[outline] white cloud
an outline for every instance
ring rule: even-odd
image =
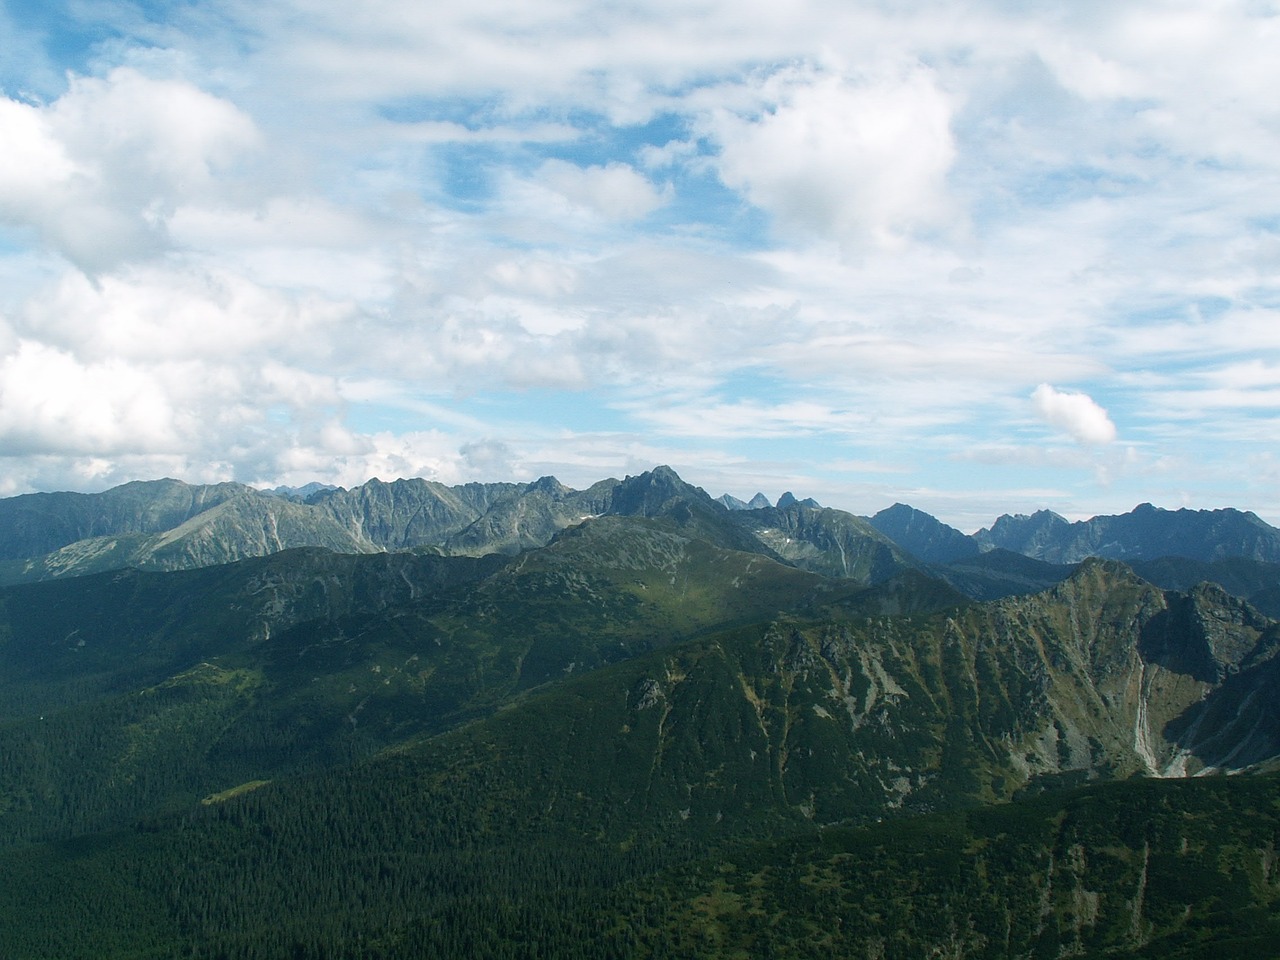
[[[175,415],[162,385],[145,373],[116,361],[84,365],[67,353],[26,340],[0,362],[0,439],[8,451],[35,454],[60,453],[106,455],[173,448],[176,438]]]
[[[1032,400],[1037,412],[1046,422],[1082,443],[1097,445],[1112,443],[1116,438],[1117,431],[1107,412],[1085,393],[1061,391],[1046,383],[1042,383],[1033,391]]]
[[[178,207],[195,202],[213,202],[223,187],[219,176],[257,140],[253,122],[229,103],[179,80],[154,80],[122,66],[103,78],[72,77],[68,90],[54,103],[43,107],[0,97],[0,137],[7,144],[0,165],[0,220],[34,231],[49,247],[87,271],[100,272],[129,259],[158,252],[167,245],[166,223]]]
[[[94,281],[74,272],[65,274],[55,286],[32,299],[13,321],[23,334],[97,363],[117,359],[146,363],[170,360],[217,363],[228,361],[258,363],[256,355],[304,357],[328,353],[326,338],[346,320],[349,310],[342,305],[313,295],[291,296],[259,285],[239,274],[224,269],[176,268],[172,263],[131,268]]]
[[[918,67],[902,73],[848,77],[801,69],[786,70],[769,77],[757,92],[766,105],[758,117],[720,110],[707,121],[707,134],[719,145],[718,170],[723,181],[778,218],[783,227],[858,246],[866,244],[895,247],[914,234],[946,225],[954,213],[944,182],[957,153],[950,130],[952,106],[927,69]]]
[[[1033,492],[1157,499],[1114,464],[1116,427],[1097,402],[1048,384],[1098,384],[1148,463],[1208,461],[1214,438],[1239,438],[1238,464],[1272,450],[1280,300],[1280,115],[1277,17],[1259,4],[1143,0],[1127,5],[906,4],[602,2],[423,4],[219,0],[176,6],[147,23],[111,1],[76,8],[107,39],[69,69],[5,65],[46,98],[0,98],[0,364],[14,379],[0,404],[6,482],[97,484],[160,471],[196,478],[362,479],[360,471],[465,476],[483,465],[594,478],[663,461],[715,464],[721,472],[858,485],[854,470],[820,479],[803,461],[902,464],[912,489]],[[1080,445],[1056,444],[1063,458],[951,459],[1016,435],[1030,410]],[[497,413],[515,392],[528,418],[514,427]],[[1222,491],[1234,467],[1208,474]],[[1260,490],[1240,466],[1237,487]],[[382,383],[375,397],[351,385]]]
[[[0,182],[3,186],[6,205],[16,207],[23,198],[48,188],[48,184],[68,181],[77,171],[65,148],[56,138],[47,117],[37,106],[0,97],[0,128],[4,133],[6,149],[0,152]]]
[[[560,160],[549,160],[542,165],[537,174],[537,179],[578,207],[587,209],[604,218],[614,220],[629,220],[640,219],[662,206],[667,198],[648,179],[627,164],[617,162],[583,168]]]
[[[1067,89],[1091,100],[1126,100],[1144,106],[1136,113],[1133,133],[1167,143],[1192,155],[1233,163],[1272,163],[1280,134],[1275,123],[1280,113],[1275,104],[1255,93],[1280,83],[1280,65],[1273,53],[1280,36],[1280,19],[1264,5],[1241,3],[1196,4],[1175,2],[1139,4],[1117,8],[1091,31],[1069,31],[1043,40],[1038,49]]]
[[[793,437],[803,435],[853,433],[866,426],[866,415],[811,401],[793,401],[771,405],[753,400],[729,403],[706,400],[676,404],[667,399],[638,403],[632,412],[636,417],[656,426],[666,435],[704,438],[751,437]]]

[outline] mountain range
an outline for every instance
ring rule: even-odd
[[[0,502],[0,911],[0,955],[17,957],[844,956],[1267,956],[1280,930],[1280,633],[1274,529],[1243,511],[1137,510],[1076,525],[1050,515],[1004,518],[971,538],[901,503],[866,519],[787,494],[775,504],[714,499],[664,467],[576,492],[559,483],[442,485],[420,480],[269,494],[232,484],[133,483],[99,495],[38,494]]]
[[[371,481],[349,490],[318,485],[262,491],[238,484],[190,485],[172,479],[130,483],[99,494],[52,493],[0,498],[0,583],[14,583],[128,567],[165,570],[214,565],[302,546],[315,546],[346,554],[412,550],[464,556],[511,555],[548,544],[561,530],[597,516],[655,516],[678,509],[712,542],[757,552],[824,574],[875,583],[909,567],[927,571],[977,598],[987,599],[1057,583],[1069,567],[1090,556],[1140,563],[1176,559],[1203,572],[1226,562],[1243,576],[1242,563],[1259,564],[1248,575],[1263,603],[1273,602],[1264,591],[1275,581],[1269,565],[1280,563],[1280,532],[1251,513],[1233,509],[1168,511],[1144,503],[1128,514],[1071,522],[1049,511],[1000,518],[970,536],[900,502],[866,519],[786,493],[773,505],[760,493],[746,503],[726,494],[715,500],[662,466],[636,477],[603,480],[580,492],[547,477],[530,483],[470,483],[451,487],[429,480]],[[1045,563],[1031,566],[1018,557]]]

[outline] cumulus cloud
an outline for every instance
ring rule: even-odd
[[[12,474],[36,468],[22,458],[67,457],[67,476],[82,476],[87,463],[104,478],[119,478],[126,465],[185,464],[182,476],[258,476],[300,445],[341,453],[332,426],[344,407],[335,370],[319,363],[333,348],[329,338],[345,317],[342,307],[314,298],[290,298],[225,270],[177,269],[150,264],[91,281],[71,270],[0,325],[0,352],[0,449]],[[54,473],[46,463],[36,475]]]
[[[120,271],[93,281],[76,272],[68,272],[16,314],[12,322],[22,334],[96,362],[118,359],[144,363],[167,360],[259,362],[252,355],[305,357],[313,351],[328,352],[323,336],[340,327],[350,311],[341,301],[333,301],[314,295],[290,296],[225,268],[177,267],[151,264]]]
[[[67,350],[23,339],[0,363],[0,447],[6,456],[56,454],[83,457],[161,455],[213,462],[237,462],[241,468],[272,460],[296,442],[322,442],[324,425],[332,419],[341,402],[334,378],[256,357],[246,360],[161,359],[112,357],[86,360]]]
[[[787,69],[768,78],[757,92],[766,105],[758,116],[717,110],[707,122],[707,134],[720,146],[716,164],[722,181],[777,218],[784,227],[855,245],[896,246],[913,234],[945,224],[953,213],[944,182],[957,153],[950,129],[952,106],[928,69],[918,66],[905,72],[868,76],[845,76],[805,69]]]
[[[642,218],[660,207],[668,195],[656,189],[646,177],[627,164],[617,162],[601,165],[582,167],[559,160],[549,160],[538,170],[537,179],[576,206],[611,220],[632,220]]]
[[[1109,444],[1116,439],[1117,430],[1106,411],[1085,393],[1061,391],[1046,383],[1041,383],[1030,396],[1039,416],[1052,426],[1062,431],[1080,443],[1095,445]]]
[[[7,451],[38,454],[59,453],[107,455],[172,448],[175,440],[175,415],[162,384],[149,374],[116,361],[83,365],[66,352],[26,340],[0,362],[0,438]]]
[[[253,121],[231,104],[180,80],[155,80],[123,66],[102,77],[73,77],[66,92],[49,106],[0,97],[0,135],[7,146],[0,157],[0,220],[33,231],[53,250],[87,271],[100,272],[131,258],[157,253],[167,245],[166,221],[185,204],[214,202],[221,185],[218,174],[257,141]]]

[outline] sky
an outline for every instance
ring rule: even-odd
[[[792,493],[864,515],[904,501],[970,533],[1001,515],[1048,508],[1073,519],[1156,506],[1248,509],[1280,525],[1280,7],[1275,0],[1094,2],[743,0],[475,0],[455,6],[418,0],[2,0],[0,37],[0,497],[44,490],[98,491],[132,479],[234,480],[263,487],[418,476],[450,483],[556,477],[573,488],[667,464],[714,496]]]

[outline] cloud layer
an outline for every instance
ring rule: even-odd
[[[451,481],[556,475],[575,484],[668,462],[713,492],[795,491],[865,513],[902,499],[972,529],[1001,511],[1049,506],[1070,516],[1127,509],[1136,502],[1247,507],[1280,522],[1275,442],[1280,386],[1280,106],[1265,93],[1280,81],[1280,15],[1248,2],[1023,8],[985,2],[864,5],[662,2],[631,6],[572,0],[535,5],[483,0],[462,7],[326,0],[211,0],[147,17],[123,0],[90,5],[53,2],[40,22],[3,21],[10,56],[0,76],[0,495],[50,487],[86,489],[157,473],[273,484],[417,474]]]

